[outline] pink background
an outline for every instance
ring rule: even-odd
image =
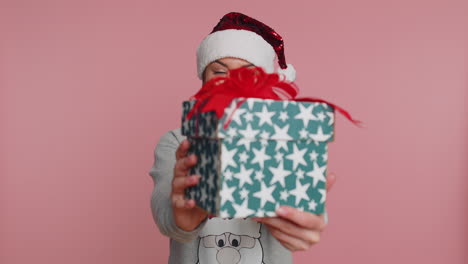
[[[180,125],[181,103],[200,88],[201,83],[196,77],[195,48],[226,12],[239,11],[265,22],[279,32],[285,40],[286,60],[298,69],[297,83],[303,96],[321,97],[342,106],[368,125],[366,129],[358,129],[341,116],[337,117],[335,142],[330,145],[329,170],[337,173],[337,181],[327,198],[330,223],[319,243],[306,252],[294,253],[295,263],[465,263],[468,258],[468,118],[468,40],[468,1],[377,1],[373,0],[339,1],[283,1],[275,5],[270,1],[116,1],[5,1],[0,2],[0,125],[0,264],[25,263],[165,263],[168,255],[168,239],[160,234],[151,216],[150,199],[153,183],[148,173],[153,161],[153,149],[163,133]]]

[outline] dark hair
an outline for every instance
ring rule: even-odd
[[[206,69],[207,68],[206,66],[202,73],[202,82],[204,85],[205,81],[205,77]]]

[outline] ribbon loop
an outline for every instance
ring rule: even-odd
[[[277,73],[268,74],[261,67],[247,68],[242,67],[236,69],[230,70],[227,77],[216,77],[206,82],[203,86],[191,99],[198,100],[186,117],[188,121],[195,112],[205,112],[214,111],[219,119],[223,116],[225,108],[236,98],[244,98],[238,102],[223,126],[226,130],[232,119],[233,113],[249,98],[254,98],[278,100],[289,100],[301,102],[321,102],[330,105],[354,124],[361,127],[363,123],[361,121],[353,119],[347,111],[340,107],[323,99],[307,97],[301,98],[296,98],[299,90],[295,83],[284,82]]]

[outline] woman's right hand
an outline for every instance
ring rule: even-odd
[[[171,197],[174,217],[176,225],[180,228],[186,231],[190,231],[196,228],[208,215],[206,211],[196,206],[196,202],[192,199],[185,199],[185,188],[198,184],[200,177],[199,175],[193,175],[187,176],[190,169],[192,167],[197,163],[197,158],[195,154],[187,155],[189,149],[190,143],[186,138],[180,144],[176,152],[176,163],[174,169],[174,175],[172,183],[172,188]]]

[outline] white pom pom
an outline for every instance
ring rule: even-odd
[[[284,75],[285,79],[290,82],[291,82],[295,81],[296,77],[296,71],[292,64],[287,64],[287,68],[286,69],[278,68],[278,73]]]

